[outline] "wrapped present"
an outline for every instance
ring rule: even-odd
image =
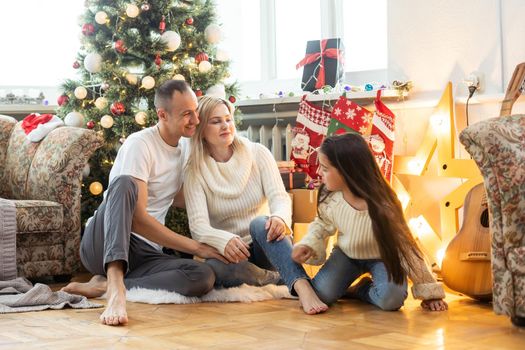
[[[305,57],[296,65],[296,70],[304,66],[301,87],[303,91],[313,91],[321,88],[326,85],[333,87],[342,80],[344,73],[344,46],[340,38],[336,38],[329,39],[308,41],[307,44]]]
[[[306,184],[306,177],[307,177],[306,173],[298,171],[288,171],[286,172],[281,172],[281,174],[282,180],[286,190],[296,189],[300,188],[304,188]]]
[[[327,133],[328,136],[335,134],[340,134],[350,132],[358,133],[362,135],[367,134],[372,120],[372,113],[366,109],[358,105],[344,96],[341,96],[334,106],[331,114],[331,118]]]
[[[308,174],[314,180],[319,178],[318,169],[319,165],[317,152],[326,134],[330,118],[330,112],[307,101],[304,95],[300,103],[295,127],[292,130],[291,152],[290,159],[294,161],[298,169]]]

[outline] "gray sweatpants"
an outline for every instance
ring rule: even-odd
[[[81,243],[80,251],[81,261],[90,272],[97,275],[106,275],[106,265],[111,262],[120,260],[125,263],[125,284],[127,289],[135,287],[173,291],[186,296],[200,296],[208,292],[213,288],[215,277],[211,268],[205,264],[194,260],[178,258],[159,251],[141,239],[131,234],[132,219],[138,195],[138,188],[133,178],[129,176],[119,176],[113,180],[107,191],[106,197],[97,210],[94,216],[86,227]]]

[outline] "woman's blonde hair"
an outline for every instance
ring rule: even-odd
[[[230,102],[221,98],[209,96],[201,96],[198,100],[198,106],[197,110],[200,122],[195,133],[191,139],[191,153],[188,161],[187,168],[188,171],[193,174],[198,174],[200,166],[204,161],[205,156],[210,155],[208,147],[203,135],[209,119],[216,107],[223,105],[227,107],[231,117],[233,118],[234,108]],[[235,132],[232,146],[235,151],[240,145],[240,140]]]

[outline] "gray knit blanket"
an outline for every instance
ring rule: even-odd
[[[13,202],[2,198],[0,198],[0,281],[9,280],[13,279],[17,277],[16,258],[16,209]]]
[[[62,291],[53,292],[47,285],[38,283],[34,286],[26,279],[22,277],[7,281],[0,281],[0,314],[34,311],[39,311],[47,309],[61,309],[67,306],[75,309],[86,308],[93,308],[102,307],[103,305],[90,302],[86,297],[67,293]]]

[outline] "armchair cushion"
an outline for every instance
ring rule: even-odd
[[[13,200],[16,210],[17,234],[29,233],[48,232],[60,231],[63,224],[63,208],[61,204],[55,202],[39,200]]]

